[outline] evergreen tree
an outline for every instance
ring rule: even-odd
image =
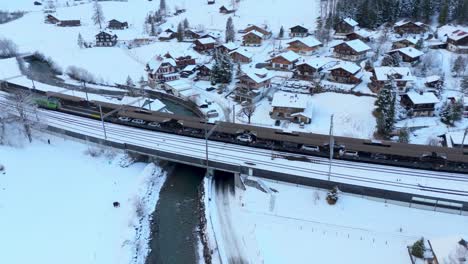
[[[379,93],[375,104],[377,107],[375,113],[377,120],[377,132],[385,138],[388,138],[393,130],[395,122],[395,98],[392,93],[391,89],[392,88],[388,85],[381,89]]]
[[[429,22],[431,17],[433,14],[433,9],[431,4],[431,0],[422,0],[421,6],[422,16],[422,17],[425,22]]]
[[[421,238],[421,239],[417,241],[412,245],[411,250],[411,254],[416,257],[419,258],[423,258],[424,256],[425,247],[423,238]]]
[[[468,76],[464,76],[462,80],[461,81],[460,85],[462,93],[464,93],[465,96],[468,96]]]
[[[162,17],[166,16],[167,14],[167,10],[166,1],[164,0],[160,0],[159,13]]]
[[[56,12],[56,6],[54,0],[47,0],[44,6],[44,10],[43,8],[44,13],[52,13]]]
[[[94,1],[93,10],[93,14],[92,19],[95,25],[99,25],[99,28],[102,29],[102,23],[104,23],[105,19],[102,7],[98,2],[97,0]]]
[[[183,25],[184,29],[189,29],[190,27],[190,26],[189,22],[187,18],[186,17],[183,21]]]
[[[215,63],[212,69],[210,78],[213,85],[219,83],[227,83],[231,82],[232,78],[233,64],[229,56],[225,54],[217,52],[214,54]]]
[[[229,17],[227,21],[226,26],[225,39],[226,43],[231,42],[233,42],[235,39],[235,31],[232,18],[233,17]]]
[[[419,50],[420,50],[422,49],[424,45],[424,41],[422,37],[420,38],[419,39],[415,45],[415,48]]]
[[[281,26],[278,36],[278,38],[282,39],[283,37],[284,39],[284,30],[283,26]]]
[[[80,48],[83,48],[84,46],[84,41],[81,34],[79,32],[78,36],[77,43]]]
[[[179,23],[177,29],[177,39],[180,43],[181,42],[184,40],[184,31],[183,24],[181,23]]]
[[[460,99],[455,102],[446,101],[443,105],[440,112],[439,116],[440,116],[442,122],[448,125],[449,125],[453,126],[455,122],[460,120],[462,118],[463,114],[463,103],[461,99]]]
[[[467,63],[468,65],[468,60],[461,55],[459,55],[455,60],[453,63],[453,66],[452,71],[458,76],[462,74],[466,71]]]
[[[127,86],[131,87],[135,87],[135,85],[131,77],[129,76],[127,76],[126,83]]]
[[[421,5],[421,1],[419,0],[414,0],[413,3],[412,8],[412,12],[411,17],[416,20],[420,18]]]
[[[444,2],[440,11],[438,19],[439,25],[443,25],[447,23],[448,15],[449,6],[448,4],[448,0],[443,0]]]

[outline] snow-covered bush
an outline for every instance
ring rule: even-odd
[[[339,197],[339,190],[337,186],[334,186],[327,194],[326,199],[328,203],[328,204],[333,205],[338,201]]]
[[[12,41],[8,39],[4,38],[0,38],[0,59],[3,58],[7,58],[14,57],[16,56],[18,52],[18,48],[16,44]]]
[[[423,258],[424,256],[425,247],[424,243],[424,239],[422,238],[417,241],[411,246],[411,254],[416,257],[419,258]]]
[[[44,54],[38,51],[37,51],[33,53],[34,58],[35,58],[40,61],[48,64],[50,68],[55,74],[59,75],[63,74],[63,70],[50,56],[48,57]]]
[[[105,153],[104,149],[100,148],[90,148],[92,147],[88,148],[85,152],[85,155],[88,155],[95,158],[98,157],[99,157]]]
[[[453,126],[455,122],[460,120],[463,116],[463,105],[462,100],[457,100],[456,102],[452,102],[446,101],[443,105],[439,114],[442,122],[448,125],[449,125]]]
[[[85,69],[75,66],[69,66],[67,69],[66,73],[69,77],[78,81],[90,83],[95,83],[96,81],[96,77]]]

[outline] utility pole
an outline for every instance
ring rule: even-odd
[[[105,126],[104,119],[102,111],[102,108],[100,104],[99,107],[99,108],[101,120],[104,134],[105,140],[107,140],[107,136]]]
[[[236,123],[235,118],[236,114],[235,109],[235,104],[233,104],[233,112],[232,110],[233,114],[233,118],[232,116],[233,120],[233,123]]]
[[[468,127],[466,128],[465,129],[465,130],[461,144],[460,148],[463,150],[464,149],[464,145],[465,139],[468,133]]]
[[[330,120],[330,130],[329,134],[330,138],[329,146],[330,148],[329,165],[328,178],[328,180],[329,182],[331,177],[332,161],[334,153],[334,146],[333,129],[333,120],[334,116],[332,113]]]
[[[85,93],[88,106],[89,104],[89,100],[87,90],[86,83],[87,82],[83,81],[83,86]]]
[[[206,162],[205,160],[206,170],[206,174],[207,176],[211,176],[210,174],[209,159],[208,144],[208,140],[211,135],[220,123],[216,122],[216,123],[208,132],[208,119],[205,119],[205,150],[206,154],[205,156]]]

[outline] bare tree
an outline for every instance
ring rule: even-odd
[[[37,106],[34,100],[32,93],[28,91],[16,91],[16,92],[9,94],[7,98],[11,105],[7,110],[13,115],[10,115],[4,119],[9,121],[18,122],[23,128],[24,133],[30,142],[32,142],[32,128],[39,123],[39,119],[37,113]],[[2,130],[4,130],[4,124],[2,124]]]
[[[95,25],[99,25],[100,29],[102,29],[102,23],[104,23],[105,19],[102,7],[98,2],[97,0],[94,1],[93,10],[93,14],[92,19]]]
[[[4,39],[0,39],[0,58],[7,58],[14,57],[16,56],[18,52],[18,48],[16,44],[12,41],[8,39],[2,38]]]
[[[250,104],[243,107],[241,113],[248,118],[248,124],[252,123],[251,122],[251,118],[253,115],[256,109],[256,108],[255,104]]]

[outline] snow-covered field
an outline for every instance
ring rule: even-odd
[[[90,149],[99,150],[84,144],[64,139],[59,137],[42,134],[31,143],[23,143],[14,147],[0,145],[0,164],[5,165],[5,171],[0,174],[0,246],[1,250],[0,263],[68,263],[72,264],[95,263],[108,264],[125,263],[144,263],[147,250],[147,240],[149,236],[149,218],[155,207],[165,176],[161,169],[153,164],[136,163],[124,168],[119,165],[125,163],[125,156],[119,152],[107,150],[96,158],[86,154]],[[120,202],[120,208],[113,207],[113,202]],[[47,139],[51,139],[51,144],[47,145]]]
[[[247,186],[246,192],[236,188],[236,193],[221,203],[210,202],[210,206],[230,216],[234,223],[231,228],[234,230],[232,236],[239,240],[242,247],[238,252],[244,253],[241,257],[253,263],[312,263],[360,263],[365,264],[410,263],[406,246],[410,245],[420,238],[433,239],[450,236],[466,237],[468,233],[465,228],[468,224],[467,218],[459,215],[440,213],[373,201],[343,194],[336,205],[330,206],[325,202],[326,191],[254,178],[249,179],[261,181],[261,185],[271,188],[270,193],[265,193],[253,187]],[[218,246],[230,248],[226,243],[233,238],[227,238],[217,233]],[[213,224],[220,223],[216,219]]]

